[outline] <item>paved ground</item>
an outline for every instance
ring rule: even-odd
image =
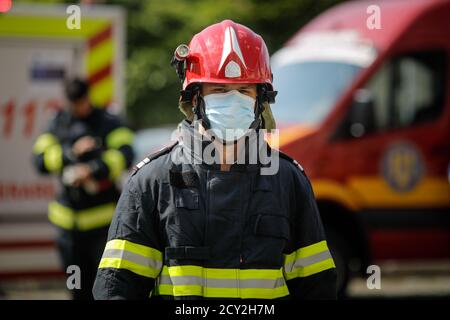
[[[361,278],[353,279],[349,286],[349,296],[352,298],[413,298],[441,298],[450,299],[450,261],[443,262],[430,264],[430,263],[399,264],[393,262],[380,265],[381,273],[381,289],[368,289],[367,283],[367,279]]]
[[[420,298],[441,298],[450,299],[450,261],[444,263],[429,265],[431,264],[417,263],[413,265],[400,265],[393,263],[388,263],[380,265],[381,271],[381,289],[368,289],[366,279],[360,278],[352,280],[349,286],[349,298],[363,299],[372,298],[382,299],[399,298],[411,298],[415,299]],[[0,299],[29,299],[46,300],[50,299],[63,300],[70,299],[70,294],[65,288],[65,280],[54,278],[43,281],[30,279],[27,280],[0,282]]]

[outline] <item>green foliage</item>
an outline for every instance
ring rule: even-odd
[[[107,4],[121,5],[127,12],[127,64],[126,69],[127,97],[127,114],[132,125],[138,128],[178,122],[183,118],[177,107],[181,84],[175,72],[169,64],[174,50],[179,44],[184,43],[188,44],[193,35],[209,25],[227,19],[231,19],[239,23],[245,24],[263,37],[271,54],[279,49],[283,44],[287,40],[307,22],[326,9],[343,0],[179,0],[150,0],[146,1],[130,0],[112,0],[103,2]],[[53,0],[52,2],[74,3],[73,1]]]
[[[128,37],[127,46],[128,52],[127,75],[127,100],[128,114],[134,124],[138,127],[143,127],[176,122],[182,119],[182,115],[178,110],[177,106],[180,87],[180,82],[169,63],[174,50],[179,44],[184,43],[188,44],[193,35],[209,25],[226,19],[230,19],[248,26],[263,36],[271,53],[275,52],[301,27],[315,16],[340,0],[305,0],[301,1],[285,0],[212,0],[197,1],[191,0],[157,0],[144,2],[138,1],[117,1],[112,3],[121,4],[128,9]]]

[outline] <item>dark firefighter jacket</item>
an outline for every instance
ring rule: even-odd
[[[175,299],[222,298],[260,298],[265,299],[288,298],[307,298],[311,299],[336,298],[336,277],[335,266],[327,245],[323,228],[310,183],[298,164],[284,155],[279,160],[279,171],[273,175],[260,175],[260,165],[232,165],[230,172],[219,171],[220,165],[176,163],[190,152],[183,144],[175,144],[142,161],[135,172],[130,178],[120,198],[109,232],[108,241],[99,268],[93,290],[95,299],[144,299],[149,297]],[[185,120],[181,127],[193,129]]]
[[[117,117],[100,108],[94,108],[88,118],[80,119],[75,117],[67,111],[60,111],[50,123],[47,131],[39,136],[35,143],[33,151],[33,162],[38,171],[45,174],[53,174],[58,176],[61,183],[61,187],[57,199],[49,203],[49,218],[52,223],[64,229],[86,231],[110,225],[119,194],[115,182],[121,175],[124,170],[129,167],[133,157],[133,151],[131,146],[133,139],[133,132],[122,125]],[[64,183],[62,178],[64,170],[75,164],[83,162],[89,164],[93,172],[93,178],[94,188],[85,185],[77,187]],[[97,142],[97,147],[79,158],[75,158],[71,151],[74,143],[83,136],[93,137]]]

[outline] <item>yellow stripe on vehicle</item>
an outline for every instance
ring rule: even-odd
[[[399,192],[391,188],[384,179],[377,177],[353,177],[348,179],[348,188],[353,193],[357,194],[361,201],[362,206],[367,208],[378,207],[442,207],[446,207],[450,206],[450,185],[446,179],[435,177],[427,177],[418,182],[416,186],[410,191]]]
[[[99,106],[104,106],[110,102],[111,102],[113,95],[114,84],[112,76],[108,76],[98,82],[92,84],[90,88],[90,98],[93,104]]]
[[[450,185],[446,179],[437,177],[426,177],[421,180],[417,184],[412,190],[400,192],[393,189],[388,184],[383,178],[375,176],[355,176],[348,179],[347,183],[338,183],[334,181],[326,179],[312,179],[311,181],[316,199],[319,201],[324,200],[330,200],[340,204],[352,211],[357,211],[362,209],[379,208],[404,208],[421,207],[428,208],[433,207],[435,208],[450,207]]]
[[[104,19],[95,19],[84,17],[81,20],[81,29],[69,29],[66,24],[67,18],[65,17],[45,16],[35,17],[37,16],[15,15],[0,15],[0,36],[14,37],[15,36],[33,36],[70,38],[87,38],[93,35],[108,26],[111,21]]]
[[[114,49],[114,42],[111,37],[101,42],[96,46],[92,48],[88,54],[86,61],[86,69],[88,74],[91,75],[109,64],[113,61]]]

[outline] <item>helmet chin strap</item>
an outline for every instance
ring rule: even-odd
[[[194,120],[200,120],[202,124],[202,125],[206,130],[211,129],[210,123],[205,113],[205,103],[202,95],[201,94],[199,89],[197,89],[194,94],[196,98],[196,103],[193,108],[194,115]]]
[[[255,114],[255,119],[251,124],[249,128],[250,129],[258,130],[262,128],[264,128],[264,120],[261,116],[261,115],[263,111],[262,97],[258,94],[256,98],[256,104],[254,112]]]

